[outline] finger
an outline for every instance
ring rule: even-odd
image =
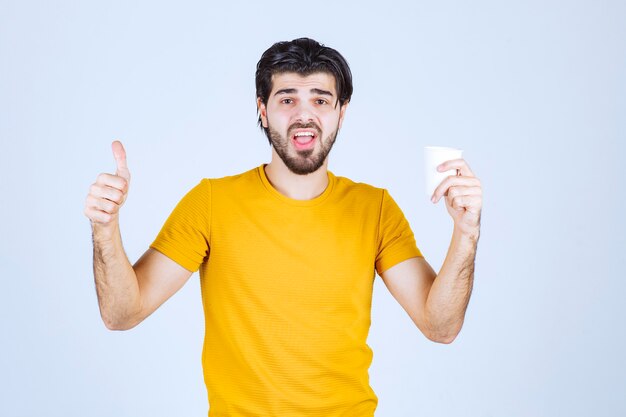
[[[90,195],[97,198],[103,198],[114,202],[118,204],[122,204],[124,200],[125,194],[121,191],[119,189],[107,186],[103,186],[98,184],[93,184],[90,188]]]
[[[110,214],[103,212],[93,208],[86,208],[84,213],[92,222],[97,223],[105,224],[110,222],[113,220],[114,216]]]
[[[433,194],[431,199],[435,204],[442,197],[447,194],[450,187],[463,186],[476,187],[480,187],[480,181],[477,177],[457,176],[448,176],[438,185]]]
[[[457,169],[462,177],[463,176],[474,177],[474,174],[467,163],[464,159],[456,159],[454,160],[450,160],[443,163],[438,166],[437,169],[440,172],[444,172],[450,170]]]
[[[477,186],[453,186],[448,189],[447,193],[447,197],[452,199],[456,197],[465,196],[482,196],[482,188]]]
[[[93,209],[104,212],[110,214],[114,214],[119,212],[120,205],[110,200],[102,198],[98,198],[91,195],[89,195],[86,201],[86,208]]]
[[[124,193],[128,192],[128,180],[121,176],[102,173],[97,177],[96,184],[102,186],[106,186],[114,188]]]
[[[114,141],[112,144],[112,149],[114,157],[116,161],[116,175],[120,176],[128,180],[130,179],[130,173],[127,165],[125,149],[120,141]]]
[[[449,204],[456,210],[461,211],[465,210],[471,213],[476,214],[480,213],[481,208],[482,204],[481,196],[471,195],[462,195],[456,197],[451,200]]]

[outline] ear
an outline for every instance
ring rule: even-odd
[[[260,97],[257,97],[257,111],[261,119],[262,125],[264,128],[268,128],[267,116],[267,112],[265,104],[263,104]]]
[[[341,128],[342,123],[345,116],[345,113],[347,109],[349,102],[350,101],[347,101],[341,106],[340,111],[340,115],[339,119],[338,128]]]

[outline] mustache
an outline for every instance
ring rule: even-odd
[[[321,133],[321,129],[316,123],[312,122],[307,123],[305,124],[296,122],[289,127],[288,132],[290,135],[293,130],[298,129],[311,129],[316,130],[318,137]]]

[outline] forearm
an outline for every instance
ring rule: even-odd
[[[474,233],[464,233],[455,227],[448,252],[440,271],[430,289],[425,308],[425,316],[432,334],[432,339],[450,343],[461,330],[472,290],[474,274],[475,259],[479,234],[478,230]]]
[[[137,318],[141,309],[141,301],[137,277],[123,249],[119,226],[116,222],[114,225],[106,225],[92,224],[93,238],[93,260],[94,276],[101,316],[108,329],[115,330],[123,330],[133,327],[137,322]]]

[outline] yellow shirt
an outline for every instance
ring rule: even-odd
[[[209,416],[371,417],[379,400],[369,385],[368,371],[373,353],[366,342],[370,326],[370,314],[375,269],[379,273],[408,258],[422,256],[406,219],[387,191],[328,173],[329,184],[321,195],[311,200],[293,200],[276,191],[265,176],[264,165],[242,174],[218,179],[204,179],[180,201],[151,246],[192,272],[199,269],[205,321],[205,334],[202,362],[209,403]]]

